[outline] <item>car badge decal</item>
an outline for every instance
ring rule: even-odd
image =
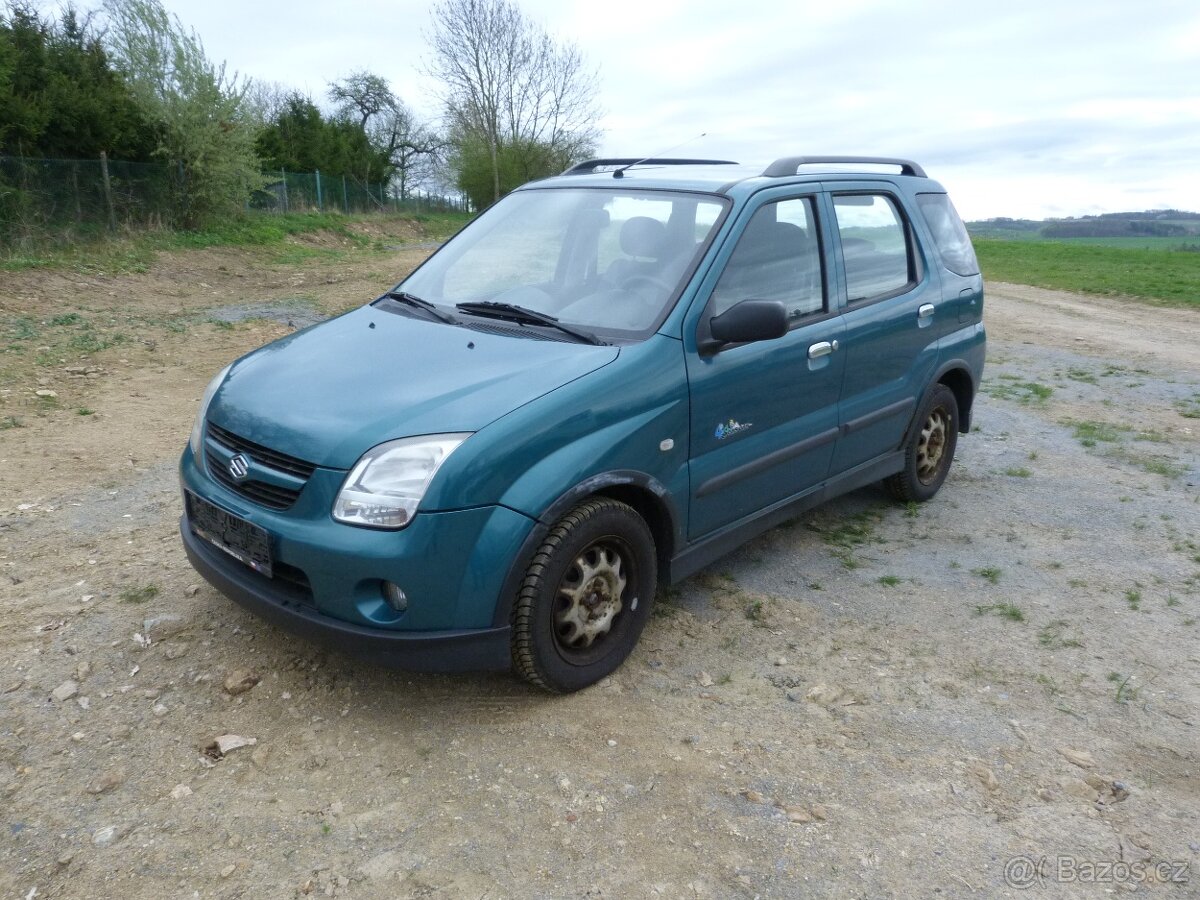
[[[730,419],[728,422],[720,423],[716,426],[714,434],[717,440],[722,440],[735,434],[748,430],[753,427],[753,423],[740,423],[734,419]]]
[[[249,471],[250,459],[243,453],[236,453],[230,460],[228,464],[228,470],[230,474],[235,480],[240,482],[246,478]]]

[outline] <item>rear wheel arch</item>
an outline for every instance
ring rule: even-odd
[[[969,431],[973,401],[975,396],[975,384],[969,372],[964,366],[956,365],[946,370],[939,375],[937,382],[946,386],[954,393],[958,408],[959,418],[959,432],[964,434]]]

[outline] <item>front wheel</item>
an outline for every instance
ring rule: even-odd
[[[936,494],[947,477],[955,453],[959,423],[958,399],[946,385],[937,383],[928,391],[916,417],[905,447],[905,465],[902,471],[886,479],[883,484],[896,499],[908,502],[925,502]]]
[[[658,578],[654,540],[644,520],[630,506],[608,498],[595,498],[577,505],[552,528],[530,562],[513,611],[511,652],[514,668],[525,679],[552,692],[565,693],[587,687],[614,671],[632,651],[649,616]]]

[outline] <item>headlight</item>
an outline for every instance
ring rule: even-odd
[[[223,382],[233,364],[232,363],[224,368],[211,380],[202,396],[197,415],[189,440],[189,445],[193,454],[198,460],[201,453],[203,439],[204,423],[208,408],[216,392]]]
[[[351,470],[338,495],[333,508],[333,518],[344,523],[383,529],[400,529],[411,521],[430,483],[440,467],[453,451],[468,437],[469,432],[408,438],[387,442],[368,451]]]

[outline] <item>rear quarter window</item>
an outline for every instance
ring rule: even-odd
[[[958,275],[967,276],[979,274],[980,269],[966,228],[947,195],[938,193],[924,193],[917,196],[921,211],[934,237],[942,263],[950,271]]]

